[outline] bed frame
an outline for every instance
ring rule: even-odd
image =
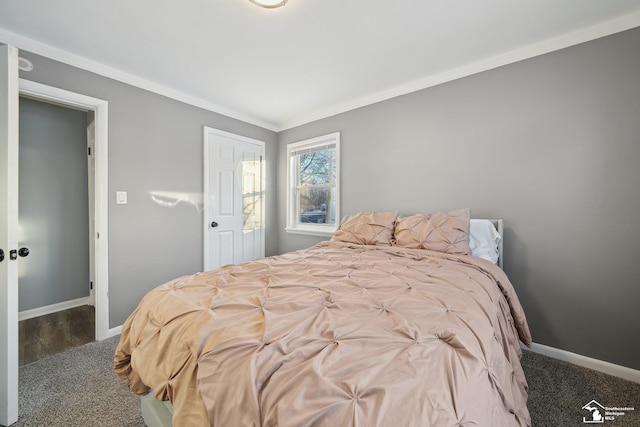
[[[149,392],[141,397],[141,411],[145,424],[149,427],[171,427],[172,423],[173,409],[169,401],[161,401],[155,398],[152,392]]]
[[[497,264],[503,270],[503,250],[504,230],[504,226],[503,219],[490,219],[490,220],[498,232],[501,237],[502,237],[498,245],[499,258]]]
[[[144,421],[148,427],[172,427],[172,423],[173,409],[170,402],[166,401],[161,401],[155,398],[152,392],[150,392],[141,397],[141,410]],[[493,224],[500,235],[504,238],[504,225],[502,219],[489,219]],[[498,246],[499,255],[498,264],[499,268],[503,268],[503,239],[501,239]]]

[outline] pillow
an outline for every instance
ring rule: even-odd
[[[331,241],[345,242],[366,245],[383,245],[390,246],[395,224],[398,214],[397,212],[367,212],[365,213],[357,213],[344,219],[341,224],[332,237]]]
[[[431,250],[450,254],[467,255],[471,253],[469,246],[470,209],[460,209],[449,213],[441,212],[429,214],[418,214],[411,216],[397,219],[395,231],[396,246],[402,247]]]
[[[472,255],[486,259],[496,264],[499,258],[499,252],[498,245],[502,238],[490,220],[482,219],[471,219],[470,222],[470,233],[469,231],[470,240],[469,244]]]

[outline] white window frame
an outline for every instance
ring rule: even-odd
[[[339,224],[341,218],[340,213],[340,132],[333,133],[297,142],[287,144],[287,221],[285,230],[289,233],[322,236],[331,236],[336,230]],[[336,153],[335,205],[335,224],[325,224],[303,223],[298,222],[297,207],[297,169],[295,159],[296,154],[303,150],[315,149],[328,146],[329,145],[335,145]]]

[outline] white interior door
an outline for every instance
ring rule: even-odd
[[[0,248],[4,253],[4,258],[0,264],[0,424],[7,426],[17,421],[18,417],[18,270],[17,252],[18,246],[18,148],[19,104],[18,53],[16,48],[6,45],[0,47]]]
[[[205,197],[204,212],[204,270],[210,270],[223,265],[248,261],[264,256],[265,235],[264,220],[264,143],[260,141],[206,127],[204,131],[204,188]]]

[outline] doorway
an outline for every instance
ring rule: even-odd
[[[22,96],[19,103],[19,227],[18,238],[24,255],[19,263],[19,312],[20,366],[93,340],[95,336],[95,319],[87,317],[94,313],[92,297],[92,281],[90,265],[92,246],[90,240],[90,207],[93,203],[89,176],[92,162],[89,126],[93,121],[93,113]]]
[[[87,113],[91,121],[87,126],[87,135],[89,167],[87,171],[89,199],[89,246],[90,260],[89,264],[91,280],[89,286],[91,288],[90,299],[95,308],[95,340],[102,340],[119,333],[119,328],[109,329],[108,276],[108,102],[103,100],[26,80],[19,79],[19,96],[81,111]],[[70,307],[59,307],[64,309]]]
[[[18,137],[19,115],[18,103],[20,95],[87,111],[93,111],[95,115],[95,148],[92,153],[95,157],[94,210],[94,232],[90,239],[95,255],[94,271],[95,319],[95,339],[101,340],[120,333],[119,328],[109,329],[108,278],[108,105],[106,101],[18,78],[18,51],[14,46],[0,46],[0,209],[3,213],[0,222],[0,343],[0,425],[12,425],[18,418],[18,350],[19,346],[18,331],[18,279],[19,249],[18,232]]]

